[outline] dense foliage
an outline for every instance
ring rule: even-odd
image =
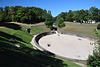
[[[46,26],[52,30],[53,28],[54,19],[53,18],[51,14],[51,11],[47,11],[49,12],[47,13],[45,22]]]
[[[85,21],[86,23],[91,20],[93,20],[97,22],[100,22],[100,9],[99,9],[95,7],[92,7],[88,10],[82,10],[84,9],[75,11],[69,10],[69,12],[63,12],[57,16],[56,18],[60,15],[62,18],[63,16],[64,21],[67,21],[74,22],[72,21],[81,22]]]
[[[100,29],[99,25],[100,27],[100,24],[98,24],[97,29],[94,29],[97,31],[95,31],[99,40],[97,41],[98,45],[96,45],[93,51],[93,55],[91,55],[88,57],[87,64],[93,67],[100,67],[100,35],[98,29]]]
[[[98,24],[97,26],[97,30],[98,28],[100,31],[100,24]]]
[[[96,46],[93,52],[93,56],[91,55],[88,57],[87,64],[93,67],[100,67],[100,46]]]
[[[0,8],[0,22],[7,22],[12,21],[26,23],[36,23],[45,21],[45,16],[47,15],[47,11],[37,7],[29,7],[15,6],[16,7],[12,6],[11,7],[5,6],[4,9],[1,7]]]
[[[60,16],[58,16],[56,20],[56,25],[60,28],[65,26],[64,19]]]

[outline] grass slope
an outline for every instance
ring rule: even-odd
[[[54,58],[51,56],[49,56],[38,50],[35,50],[25,46],[26,45],[21,45],[20,49],[19,47],[18,49],[11,40],[10,42],[9,39],[8,39],[10,35],[8,36],[7,37],[7,38],[4,36],[0,35],[0,67],[68,67],[66,66],[71,67],[73,67],[74,64],[74,67],[81,67],[77,65],[69,61],[70,62],[66,61],[68,62],[58,59]],[[5,35],[8,35],[8,34],[5,33]]]
[[[19,25],[12,24],[10,25],[10,23],[6,23],[9,24],[10,26],[9,26],[2,24],[2,26],[4,27],[0,28],[0,67],[81,67],[77,65],[70,61],[66,60],[59,59],[55,58],[52,56],[50,56],[38,50],[34,50],[32,45],[30,44],[29,43],[31,39],[33,36],[28,33]],[[17,46],[16,48],[16,44],[20,45],[19,49]],[[38,32],[42,31],[41,32],[44,30],[45,32],[45,29],[41,30]],[[17,26],[18,26],[18,28],[13,28]],[[33,31],[36,33],[39,33],[35,31]],[[18,39],[15,41],[13,40]],[[38,29],[42,29],[40,28],[38,28]],[[15,25],[14,27],[12,26]],[[37,27],[36,29],[37,31]]]

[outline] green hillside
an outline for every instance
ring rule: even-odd
[[[55,58],[54,56],[48,55],[41,51],[37,49],[33,49],[34,46],[31,45],[30,42],[34,35],[35,32],[35,34],[37,34],[43,31],[44,31],[48,30],[44,27],[42,27],[40,28],[42,29],[37,32],[35,31],[34,30],[38,29],[35,27],[34,28],[33,32],[32,32],[33,34],[32,36],[30,33],[29,33],[20,25],[10,23],[6,23],[1,26],[0,27],[0,67],[81,67],[77,65],[71,61],[59,59]],[[7,24],[9,25],[4,25]],[[37,28],[39,29],[41,29],[39,28]],[[14,25],[16,26],[13,26]],[[31,30],[32,31],[32,28]],[[18,47],[19,46],[21,47]]]

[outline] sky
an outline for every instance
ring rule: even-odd
[[[74,11],[84,9],[85,10],[89,10],[90,7],[95,7],[100,9],[100,0],[0,0],[0,7],[11,6],[20,6],[27,7],[28,6],[29,7],[34,6],[35,7],[39,7],[43,9],[46,9],[47,11],[50,10],[53,16],[54,17],[61,13],[62,12],[68,12],[70,10]]]

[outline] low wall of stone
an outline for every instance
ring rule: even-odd
[[[98,41],[98,38],[91,36],[78,33],[72,32],[62,32],[62,34],[64,34],[76,36],[83,38],[88,39],[92,41]]]
[[[36,36],[34,40],[35,44],[46,53],[50,55],[55,56],[55,54],[45,49],[39,45],[39,42],[38,42],[41,37],[48,35],[54,34],[56,32],[43,32],[45,33],[41,33]]]
[[[46,53],[50,55],[56,56],[61,58],[75,61],[82,62],[87,61],[85,60],[81,60],[68,58],[57,55],[47,50],[40,46],[38,41],[39,41],[40,38],[44,36],[49,35],[55,34],[55,32],[43,32],[45,33],[41,33],[36,36],[34,41],[36,45],[40,48]],[[82,34],[70,32],[62,32],[62,34],[71,35],[80,37],[88,39],[93,41],[97,41],[98,39],[94,37]]]

